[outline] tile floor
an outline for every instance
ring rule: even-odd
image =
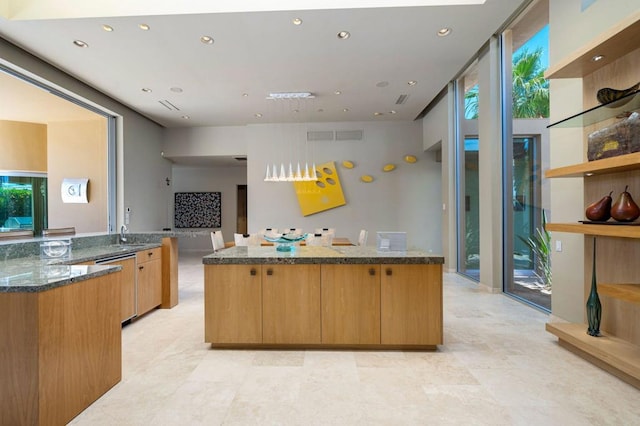
[[[547,315],[502,295],[478,291],[474,284],[454,274],[445,274],[444,301],[445,342],[436,352],[368,351],[294,351],[214,350],[203,342],[203,268],[200,254],[181,254],[179,269],[180,304],[175,309],[154,311],[123,329],[123,380],[71,422],[78,425],[330,425],[640,425],[640,391],[558,346],[556,338],[543,330]]]

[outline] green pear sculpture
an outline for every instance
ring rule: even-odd
[[[611,191],[608,195],[597,201],[589,205],[586,209],[585,214],[588,219],[592,221],[607,221],[611,216],[612,199],[611,195],[613,191]]]
[[[616,220],[622,222],[632,222],[640,216],[640,209],[633,199],[631,195],[627,190],[629,186],[626,186],[624,191],[617,197],[616,201],[612,204],[610,212],[611,216]]]

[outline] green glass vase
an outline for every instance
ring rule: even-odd
[[[591,289],[587,300],[586,307],[588,326],[587,334],[595,337],[600,336],[600,326],[602,309],[600,300],[597,291],[596,266],[596,240],[594,236],[593,245],[593,255],[592,276]]]

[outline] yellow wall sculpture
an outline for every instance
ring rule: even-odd
[[[315,171],[318,181],[294,182],[294,184],[300,207],[303,216],[307,216],[337,207],[347,204],[346,203],[336,167],[334,162],[328,162],[317,166]]]

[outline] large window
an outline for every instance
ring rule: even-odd
[[[503,286],[506,293],[542,308],[550,311],[552,284],[550,261],[550,236],[543,227],[548,214],[549,196],[542,171],[548,167],[549,149],[548,145],[549,85],[543,74],[548,65],[548,0],[540,0],[533,3],[502,35],[503,85],[505,112],[503,153],[504,163],[503,172],[504,180],[504,277]]]
[[[32,230],[37,234],[41,233],[42,229],[47,227],[47,176],[36,174],[16,174],[0,175],[0,232],[16,230]]]

